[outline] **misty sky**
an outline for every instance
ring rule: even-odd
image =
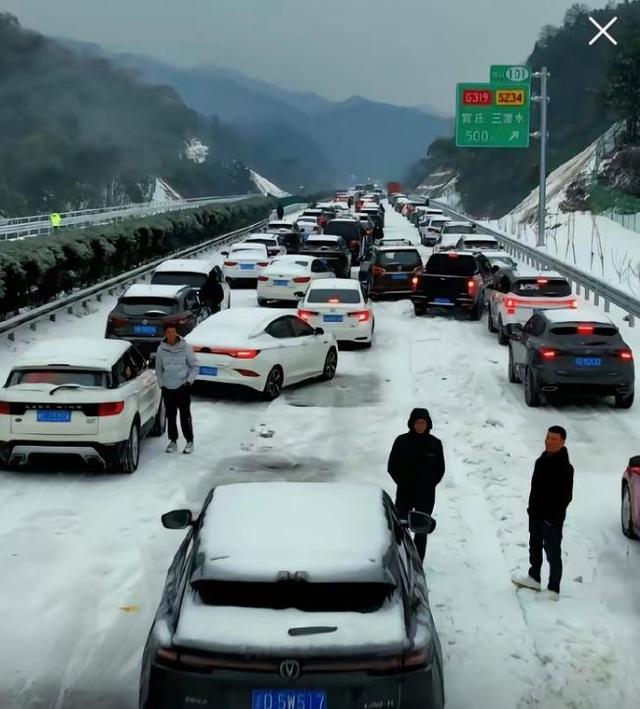
[[[314,91],[333,99],[343,99],[355,94],[378,100],[404,105],[429,104],[446,113],[453,113],[455,82],[487,80],[490,63],[517,63],[527,57],[543,24],[559,24],[566,10],[576,0],[0,0],[0,7],[16,15],[24,26],[52,35],[99,43],[109,49],[145,54],[185,66],[206,63],[233,68],[254,77],[296,89]]]

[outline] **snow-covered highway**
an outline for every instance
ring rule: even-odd
[[[640,546],[622,537],[619,520],[620,473],[631,455],[638,454],[639,408],[618,412],[608,403],[530,409],[525,406],[521,387],[507,381],[507,350],[499,346],[482,321],[415,317],[409,300],[376,303],[376,338],[370,351],[342,351],[334,382],[297,386],[269,405],[244,397],[197,396],[193,406],[196,452],[190,457],[165,455],[163,438],[144,440],[139,471],[131,476],[39,472],[0,473],[0,615],[3,633],[0,648],[0,708],[5,709],[134,709],[137,705],[138,677],[142,649],[162,591],[165,574],[183,533],[162,530],[159,514],[177,507],[199,508],[208,490],[217,483],[250,480],[348,480],[376,482],[394,493],[385,469],[393,438],[404,430],[412,406],[428,406],[445,449],[447,470],[436,501],[437,532],[429,539],[426,564],[431,604],[444,649],[447,704],[451,709],[540,707],[546,709],[630,709],[637,706],[640,688],[637,664],[640,630]],[[545,602],[509,583],[512,570],[526,570],[527,548],[526,506],[533,461],[541,453],[546,428],[559,423],[568,429],[567,445],[576,471],[573,499],[564,530],[565,575],[560,603]],[[105,319],[115,300],[106,298],[96,311],[79,319],[69,315],[29,336],[103,335]],[[411,236],[418,244],[417,231],[391,208],[386,210],[387,236]],[[6,377],[16,352],[29,344],[18,336],[16,343],[0,349],[0,376]],[[233,290],[232,305],[255,305],[255,290]],[[640,336],[625,329],[625,339],[640,353]]]

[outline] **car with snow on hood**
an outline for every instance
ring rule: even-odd
[[[224,707],[228,709],[358,709],[382,707],[397,709],[442,709],[445,705],[442,650],[430,608],[424,570],[409,532],[428,534],[434,530],[435,520],[422,512],[411,511],[408,520],[402,520],[388,494],[375,485],[337,482],[252,482],[218,485],[208,495],[198,516],[184,508],[161,516],[164,528],[187,531],[168,572],[160,603],[144,649],[140,685],[139,709],[174,709],[178,707]]]
[[[142,354],[127,341],[84,337],[40,341],[15,360],[4,386],[0,391],[0,459],[11,467],[21,467],[33,463],[48,463],[54,458],[62,462],[74,460],[115,472],[132,473],[137,469],[140,453],[140,440],[148,435],[159,436],[165,431],[166,419],[164,405],[156,377]]]
[[[335,275],[320,258],[308,256],[303,254],[289,255],[274,258],[257,279],[257,300],[259,305],[264,306],[274,302],[281,303],[297,302],[303,297],[311,281],[317,279],[333,278]]]
[[[192,346],[199,365],[198,381],[214,384],[239,385],[261,393],[266,400],[273,400],[280,395],[282,388],[309,379],[331,380],[335,375],[337,364],[337,348],[334,336],[320,328],[312,327],[291,310],[243,307],[232,309],[215,314],[184,339]]]
[[[333,333],[337,341],[357,344],[367,348],[371,346],[375,324],[372,306],[367,301],[357,280],[348,278],[313,281],[298,307],[298,315],[313,327],[320,327]]]
[[[266,246],[269,258],[286,254],[287,253],[284,241],[277,234],[256,233],[254,234],[250,234],[247,238],[243,239],[242,243],[247,244],[261,244]]]
[[[448,217],[441,215],[430,215],[418,225],[418,229],[422,245],[427,246],[435,246],[440,242],[442,229],[451,221]]]
[[[463,221],[449,221],[445,224],[441,226],[440,233],[440,237],[434,251],[450,249],[457,250],[461,237],[468,235],[474,235],[476,232],[476,227],[474,223]]]

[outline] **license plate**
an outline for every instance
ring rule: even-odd
[[[409,274],[405,273],[398,273],[396,274],[392,274],[392,276],[391,276],[393,280],[405,280],[408,278]]]
[[[445,298],[434,298],[434,303],[443,304],[451,304],[451,299]]]
[[[202,366],[199,368],[199,372],[201,375],[208,376],[217,376],[218,372],[218,368],[216,367],[210,367]]]
[[[289,281],[287,280],[279,280],[277,279],[273,281],[273,282],[275,286],[287,286],[289,285]]]
[[[253,264],[240,264],[241,271],[242,270],[253,270],[255,267],[255,265]]]
[[[311,690],[293,690],[283,689],[265,690],[261,689],[252,691],[252,709],[327,709],[327,701],[326,692]]]
[[[602,364],[602,357],[576,357],[575,362],[576,366],[581,367],[589,368],[590,367],[600,367]]]
[[[342,315],[325,314],[323,317],[323,321],[326,322],[343,322],[343,315]]]
[[[156,326],[150,325],[134,325],[134,334],[145,335],[149,336],[154,335],[158,332]]]
[[[37,410],[37,422],[58,423],[67,423],[71,421],[71,411],[65,410]]]

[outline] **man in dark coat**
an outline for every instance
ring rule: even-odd
[[[224,298],[224,290],[221,284],[211,276],[209,277],[200,290],[200,297],[203,303],[208,306],[212,314],[216,313],[220,310],[221,304]]]
[[[402,519],[406,519],[412,509],[431,514],[435,503],[435,489],[445,473],[443,449],[441,441],[430,433],[432,426],[432,421],[427,408],[416,408],[411,412],[408,422],[409,432],[398,436],[395,440],[388,461],[388,473],[397,485],[396,506]],[[421,559],[424,560],[426,549],[426,535],[416,535],[415,544]]]
[[[284,209],[283,204],[279,203],[276,208],[277,216],[278,220],[280,221],[283,219],[284,215]]]
[[[550,568],[547,596],[553,600],[558,600],[562,573],[562,560],[561,545],[563,526],[567,508],[572,499],[574,469],[570,463],[568,452],[565,446],[567,431],[560,426],[552,426],[548,430],[545,442],[545,450],[536,461],[532,478],[528,509],[530,538],[529,545],[530,567],[527,577],[511,579],[515,585],[539,591],[541,587],[541,571],[544,549]]]

